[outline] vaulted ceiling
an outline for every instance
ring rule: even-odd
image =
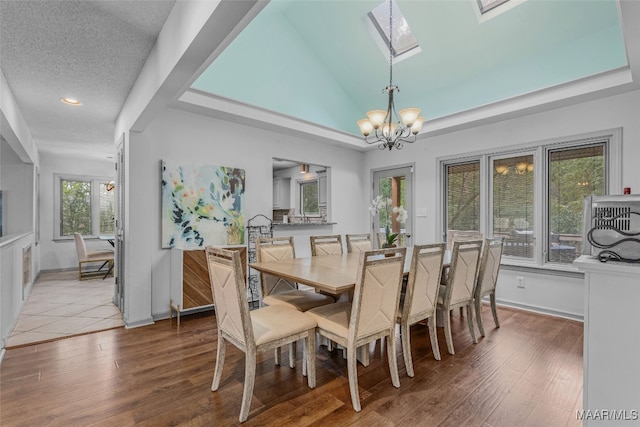
[[[411,106],[420,108],[427,121],[620,68],[628,65],[616,1],[526,1],[490,19],[482,21],[476,0],[446,1],[396,1],[420,45],[421,52],[394,65],[394,81],[400,88],[396,103],[398,108]],[[369,109],[386,109],[386,99],[381,90],[389,83],[388,53],[383,54],[376,44],[365,21],[367,13],[384,1],[292,1],[282,0],[270,3],[248,26],[191,87],[197,89],[349,133],[359,133],[356,123]]]

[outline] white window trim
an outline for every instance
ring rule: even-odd
[[[535,238],[540,244],[536,245],[533,260],[503,259],[502,265],[518,267],[540,269],[561,273],[566,272],[578,272],[577,268],[569,264],[561,264],[544,261],[543,251],[548,238],[546,221],[541,217],[546,208],[547,195],[540,189],[546,189],[547,177],[546,154],[549,149],[568,148],[606,140],[606,194],[622,194],[622,127],[605,130],[532,142],[509,146],[501,146],[469,153],[437,157],[436,162],[439,172],[436,178],[436,193],[441,205],[436,214],[436,235],[445,236],[444,213],[447,200],[444,189],[446,169],[447,165],[468,161],[480,161],[481,186],[480,191],[480,230],[485,237],[491,229],[489,210],[491,203],[491,179],[488,170],[492,158],[508,157],[524,153],[534,153],[534,169],[541,172],[534,175],[534,221]]]
[[[53,229],[53,240],[73,240],[74,236],[61,236],[61,223],[60,188],[62,180],[81,181],[91,181],[91,204],[92,208],[91,215],[91,233],[82,235],[85,238],[98,238],[100,233],[100,195],[97,189],[100,184],[106,184],[114,179],[111,177],[62,174],[54,174],[54,184],[53,216],[54,220]],[[94,208],[96,205],[98,208]]]

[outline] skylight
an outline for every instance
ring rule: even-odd
[[[509,0],[477,0],[480,11],[483,14],[500,5],[507,2]]]
[[[392,45],[393,49],[392,55],[395,62],[412,55],[420,51],[419,45],[406,20],[395,1],[392,1],[393,29],[393,41]],[[381,43],[378,43],[384,54],[388,56],[389,50],[389,3],[385,1],[367,14],[376,31],[380,38]]]

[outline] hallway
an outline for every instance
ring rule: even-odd
[[[104,281],[100,278],[78,281],[76,270],[58,272],[50,272],[40,274],[33,286],[14,329],[7,342],[7,348],[19,347],[25,345],[54,340],[74,335],[79,335],[119,327],[124,325],[120,311],[112,302],[114,290],[114,277],[107,277]]]

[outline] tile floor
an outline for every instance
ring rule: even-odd
[[[124,325],[120,311],[112,302],[114,287],[114,277],[107,277],[104,281],[100,278],[80,281],[77,278],[77,271],[43,273],[39,275],[25,304],[14,329],[7,342],[7,348],[48,341],[74,335],[81,334],[119,327]]]

